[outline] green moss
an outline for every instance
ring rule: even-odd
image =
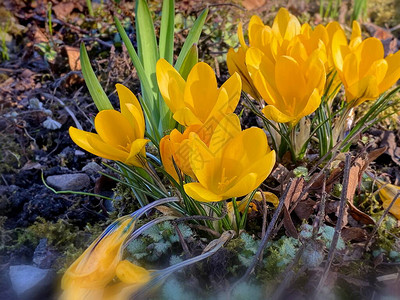
[[[368,14],[372,22],[379,26],[385,26],[392,27],[396,25],[400,22],[400,0],[376,0],[372,1],[368,1]]]
[[[22,151],[20,145],[16,143],[14,136],[10,134],[0,134],[0,173],[6,173],[15,172],[17,168],[21,167],[23,163],[22,155]]]
[[[130,214],[140,208],[138,202],[135,197],[130,187],[126,185],[118,182],[116,186],[113,190],[116,196],[113,199],[113,206],[116,210],[110,215],[110,219],[115,219],[124,215]]]

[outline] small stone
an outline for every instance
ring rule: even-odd
[[[79,174],[70,174],[56,175],[48,176],[47,179],[47,183],[54,188],[58,189],[59,190],[67,190],[78,191],[82,190],[90,185],[90,179],[88,175],[81,173],[77,173]]]
[[[14,291],[20,298],[31,299],[35,299],[39,293],[42,293],[45,288],[51,286],[52,282],[54,278],[54,272],[50,269],[42,269],[28,265],[17,265],[13,266],[10,266],[9,274],[12,285]]]
[[[85,152],[84,152],[80,150],[75,150],[74,153],[75,156],[85,156]]]
[[[50,249],[47,244],[47,239],[43,238],[44,239],[40,239],[40,241],[34,252],[33,259],[34,264],[38,267],[44,269],[50,268],[54,262],[57,258],[57,255],[55,251]]]
[[[104,171],[102,167],[95,162],[91,161],[93,162],[90,162],[82,168],[83,169],[81,170],[90,175],[97,175],[99,172]]]

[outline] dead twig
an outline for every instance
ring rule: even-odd
[[[343,188],[340,201],[339,213],[337,222],[335,227],[335,231],[328,254],[327,262],[322,276],[316,289],[314,294],[313,299],[317,299],[316,298],[323,286],[327,278],[336,250],[337,245],[340,235],[342,227],[343,218],[345,210],[345,206],[347,202],[347,189],[348,191],[351,163],[351,153],[346,154],[345,164],[343,184]]]
[[[180,242],[182,246],[183,251],[184,251],[187,258],[193,257],[189,249],[181,231],[179,228],[177,223],[173,221],[172,222],[173,227],[174,225],[175,231],[176,231],[179,238]]]
[[[293,181],[290,181],[287,186],[286,189],[279,202],[279,204],[274,213],[271,221],[268,226],[266,233],[262,239],[260,245],[256,254],[255,255],[251,264],[247,269],[245,274],[237,281],[232,285],[228,292],[229,296],[235,287],[240,283],[246,280],[249,276],[254,270],[257,264],[259,263],[263,253],[275,226],[285,203],[285,201]]]

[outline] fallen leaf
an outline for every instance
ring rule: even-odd
[[[400,160],[398,156],[396,154],[398,149],[396,141],[396,137],[393,131],[384,131],[381,137],[381,145],[385,147],[387,147],[386,153],[390,156],[395,163],[400,166]]]
[[[79,49],[74,47],[66,46],[65,45],[65,49],[67,53],[69,65],[72,71],[77,71],[81,70],[80,53]]]
[[[298,239],[298,233],[291,217],[286,207],[283,207],[283,214],[284,212],[283,223],[285,228],[288,236]]]
[[[170,207],[164,206],[165,205],[161,205],[156,207],[156,209],[162,213],[164,215],[169,216],[173,216],[180,217],[183,215],[176,210]]]
[[[71,2],[63,2],[59,3],[53,7],[53,10],[57,18],[61,20],[65,19],[68,15],[69,16],[75,7],[75,4]]]
[[[349,212],[352,217],[357,221],[363,224],[367,225],[369,224],[374,225],[375,223],[374,219],[373,219],[368,215],[360,210],[356,207],[355,207],[353,203],[349,202],[348,201],[349,208]]]
[[[302,220],[307,220],[314,211],[314,209],[316,202],[310,199],[304,199],[306,200],[301,200],[295,208],[294,211],[298,217]]]
[[[367,235],[365,229],[356,227],[347,227],[342,229],[341,234],[342,239],[346,242],[352,242],[350,241],[360,242],[364,241],[367,239]]]
[[[252,10],[257,9],[261,7],[266,4],[267,1],[265,0],[243,0],[242,3],[244,7],[248,10]]]

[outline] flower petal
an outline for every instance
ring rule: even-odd
[[[145,154],[145,145],[150,141],[146,139],[136,139],[131,145],[130,151],[129,155],[126,160],[125,163],[129,165],[133,165],[139,167],[143,167],[146,155]],[[138,155],[143,157],[143,159],[139,159]]]
[[[271,105],[267,105],[262,111],[264,115],[265,115],[267,119],[272,120],[279,123],[287,123],[291,121],[296,119],[295,117],[291,116],[288,115],[278,110],[275,106]]]
[[[186,107],[191,108],[194,114],[200,121],[204,122],[208,117],[210,113],[216,102],[218,95],[218,91],[216,78],[213,69],[207,64],[203,62],[199,62],[193,67],[188,76],[184,93],[184,99]]]
[[[121,114],[131,122],[132,127],[136,129],[136,126],[139,126],[140,130],[143,129],[143,135],[144,133],[145,121],[142,109],[140,104],[137,98],[130,89],[121,84],[116,84],[116,88],[118,95],[120,103]],[[132,109],[129,109],[128,106],[133,106],[135,113],[132,120]]]
[[[185,80],[181,76],[175,69],[175,68],[168,63],[165,59],[161,59],[157,62],[156,69],[156,74],[157,80],[161,95],[169,108],[174,113],[179,109],[184,107],[183,95],[185,87]]]
[[[214,202],[223,200],[223,197],[215,194],[204,187],[199,183],[189,183],[184,185],[184,189],[187,194],[194,199],[198,201],[205,202]]]
[[[128,153],[118,149],[112,147],[108,145],[102,141],[98,134],[96,134],[77,129],[73,127],[69,127],[69,133],[71,138],[78,146],[91,153],[97,156],[102,157],[106,159],[122,161],[127,157]],[[95,140],[98,142],[94,144],[92,142],[91,141]]]
[[[99,135],[104,142],[115,147],[127,147],[135,138],[135,133],[128,119],[123,116],[120,112],[113,110],[101,110],[96,116],[94,121],[96,130]]]

